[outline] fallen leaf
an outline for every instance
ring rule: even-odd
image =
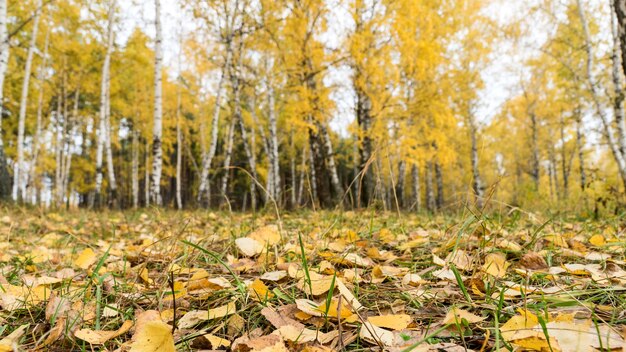
[[[97,261],[97,258],[95,252],[90,248],[85,248],[79,255],[74,262],[74,265],[82,269],[87,269]]]
[[[443,320],[441,324],[443,325],[460,324],[463,319],[470,323],[476,323],[484,320],[487,318],[478,316],[465,310],[459,309],[453,307],[449,311]]]
[[[235,302],[229,302],[228,304],[215,308],[207,310],[196,310],[187,312],[178,322],[178,327],[182,329],[190,328],[204,321],[220,318],[236,313],[236,307]]]
[[[73,335],[78,338],[91,344],[103,344],[108,341],[127,332],[133,326],[133,322],[127,319],[118,330],[112,331],[99,330],[83,329],[77,330]]]
[[[237,247],[244,255],[249,257],[253,257],[263,252],[265,246],[260,242],[254,239],[246,237],[238,238],[235,241]]]
[[[403,314],[399,314],[397,315],[389,315],[375,316],[371,316],[367,318],[368,322],[374,325],[382,328],[386,328],[400,331],[406,329],[412,321],[412,319],[409,315]]]
[[[175,352],[176,350],[174,343],[171,326],[161,321],[151,321],[146,323],[140,329],[138,328],[133,336],[133,341],[131,345],[130,352]]]

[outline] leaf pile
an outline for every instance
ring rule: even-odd
[[[540,225],[531,221],[511,223],[484,218],[449,219],[372,213],[332,212],[286,214],[281,217],[195,212],[37,214],[26,211],[1,217],[0,292],[1,351],[34,350],[182,351],[189,350],[276,351],[324,351],[357,350],[413,351],[518,350],[549,351],[615,351],[625,349],[626,299],[625,247],[621,229],[609,224],[563,222]]]

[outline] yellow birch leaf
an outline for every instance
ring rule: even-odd
[[[390,315],[374,316],[368,317],[368,322],[376,326],[383,328],[387,328],[400,331],[406,329],[412,321],[412,319],[409,315],[403,314],[396,315]]]
[[[87,269],[98,260],[97,259],[95,252],[90,248],[86,248],[79,254],[78,258],[74,261],[74,265],[82,269]]]
[[[171,326],[161,321],[149,321],[143,325],[141,329],[137,329],[133,337],[133,342],[130,349],[130,352],[176,352]]]

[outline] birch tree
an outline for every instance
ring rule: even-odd
[[[36,48],[37,37],[40,15],[40,11],[42,3],[41,0],[36,0],[33,27],[24,70],[24,75],[18,120],[17,151],[17,158],[14,169],[13,182],[13,189],[12,193],[14,201],[20,201],[26,194],[19,194],[24,180],[21,174],[26,174],[24,159],[24,137],[29,90],[29,86],[33,59],[34,52]]]
[[[155,38],[155,77],[154,88],[155,92],[154,101],[154,120],[152,146],[152,175],[150,195],[155,205],[159,207],[162,203],[160,187],[162,168],[162,120],[163,116],[162,105],[162,65],[163,57],[162,48],[161,5],[160,0],[155,0],[155,27],[156,31]]]

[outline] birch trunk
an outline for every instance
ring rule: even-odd
[[[155,28],[156,32],[155,41],[155,78],[154,89],[155,93],[154,102],[154,116],[153,135],[152,150],[153,158],[151,188],[151,196],[153,201],[156,206],[161,206],[162,202],[160,189],[160,185],[162,169],[162,118],[162,62],[163,58],[162,47],[161,8],[160,0],[155,0]]]
[[[68,189],[69,185],[72,160],[72,138],[74,134],[74,124],[78,121],[78,112],[80,93],[80,88],[78,88],[75,93],[73,110],[72,111],[71,120],[68,118],[64,144],[65,149],[63,167],[61,178],[61,189],[59,197],[59,202],[63,203],[65,195],[68,195],[68,199],[69,201]]]
[[[431,161],[427,163],[426,172],[426,204],[428,212],[433,212],[436,207],[433,182],[433,162]]]
[[[581,113],[578,108],[576,111],[576,145],[578,153],[579,164],[580,184],[581,190],[584,191],[586,187],[586,180],[584,150],[583,143],[584,145],[582,130],[582,117]]]
[[[437,209],[441,209],[444,205],[444,196],[443,179],[442,168],[440,164],[436,161],[434,164],[437,189],[437,194],[436,203]]]
[[[40,16],[41,0],[37,0],[35,9],[34,20],[30,43],[25,64],[24,75],[21,94],[20,107],[18,121],[17,150],[17,160],[14,168],[13,183],[13,199],[16,201],[21,201],[21,199],[25,197],[25,194],[19,192],[23,182],[22,171],[25,175],[24,165],[24,139],[26,115],[28,102],[29,86],[34,52],[36,48],[36,42]]]
[[[48,64],[48,55],[50,31],[49,29],[46,34],[43,56],[43,61],[38,74],[38,78],[40,86],[39,91],[37,110],[35,133],[33,139],[33,147],[30,172],[28,185],[30,189],[28,198],[29,197],[33,203],[37,203],[36,199],[37,189],[36,180],[38,177],[37,168],[41,146],[42,125],[44,96],[46,77],[46,72]]]
[[[395,196],[397,199],[399,207],[404,208],[404,196],[406,169],[406,165],[405,161],[401,160],[398,164],[398,180],[395,189]]]
[[[421,209],[421,198],[419,173],[419,169],[415,163],[412,167],[412,172],[411,170],[412,175],[413,189],[413,194],[415,205],[415,209],[418,213]]]
[[[97,133],[96,160],[95,194],[94,201],[96,207],[101,207],[101,195],[103,179],[103,157],[106,134],[107,96],[109,80],[109,76],[111,56],[113,48],[113,32],[114,10],[115,0],[109,0],[106,48],[106,52],[103,64],[100,97],[100,102],[99,121]]]
[[[290,194],[291,198],[291,206],[293,210],[297,207],[296,188],[297,187],[296,182],[296,148],[293,136],[293,130],[291,130],[290,137],[290,147],[291,151],[290,158],[290,163],[291,185],[291,190]]]
[[[65,97],[65,74],[63,73],[64,77],[62,85],[62,88],[57,106],[57,110],[55,118],[56,129],[55,132],[56,136],[55,145],[55,180],[54,184],[55,188],[51,190],[54,202],[55,205],[59,206],[59,201],[58,196],[60,192],[61,182],[61,174],[63,159],[63,136],[65,128],[64,123],[65,117],[63,113],[65,109],[63,108]]]
[[[615,123],[617,128],[618,145],[622,158],[626,160],[626,118],[624,108],[624,101],[625,95],[621,67],[620,45],[619,30],[615,16],[611,16],[611,24],[613,44],[611,57],[612,69],[612,77],[614,93],[613,100],[613,109],[615,117]]]
[[[227,192],[228,182],[230,174],[230,162],[231,162],[234,139],[235,119],[232,119],[228,130],[227,143],[225,158],[223,164],[224,174],[222,178],[221,183],[220,194],[222,195],[223,199],[227,199]]]
[[[597,113],[601,120],[605,136],[612,154],[617,164],[619,173],[625,188],[626,188],[626,163],[620,151],[618,143],[615,139],[608,116],[604,112],[600,98],[601,90],[593,74],[593,54],[590,34],[584,11],[580,0],[577,0],[578,13],[582,24],[585,43],[585,49],[587,56],[586,64],[587,78],[593,102]]]
[[[483,208],[484,194],[484,190],[481,177],[480,175],[479,164],[477,136],[478,132],[477,129],[476,122],[472,113],[468,111],[468,118],[470,134],[471,144],[471,163],[473,180],[472,187],[476,200],[476,206],[479,210]]]
[[[281,187],[280,186],[281,182],[278,149],[279,149],[277,131],[277,118],[275,110],[275,104],[274,91],[271,82],[268,82],[268,96],[269,118],[270,145],[271,149],[270,152],[272,156],[271,158],[272,168],[272,189],[273,193],[272,195],[275,200],[280,203],[281,191],[280,193]]]
[[[112,142],[112,138],[111,131],[112,127],[110,114],[110,73],[107,78],[109,82],[107,85],[106,99],[106,103],[105,107],[106,111],[105,128],[105,149],[107,165],[107,172],[109,184],[109,202],[111,207],[116,208],[117,206],[117,183],[115,175],[115,169],[113,161]]]
[[[176,136],[177,140],[176,157],[176,202],[178,210],[183,208],[182,195],[182,149],[183,141],[181,123],[181,96],[180,83],[177,87],[177,96],[176,119]]]
[[[613,10],[615,13],[617,21],[617,35],[619,42],[621,50],[621,59],[622,73],[626,75],[626,0],[613,0],[612,3]]]
[[[139,174],[138,176],[139,163],[138,156],[139,158],[138,143],[138,132],[135,124],[132,134],[132,162],[131,171],[132,175],[131,186],[132,200],[133,208],[138,208],[139,202]]]
[[[214,109],[213,113],[211,133],[211,139],[208,153],[203,157],[202,164],[202,169],[200,177],[200,183],[197,198],[198,202],[208,207],[209,197],[209,173],[217,147],[219,122],[219,118],[221,106],[222,87],[228,71],[230,68],[230,64],[232,57],[232,50],[230,41],[227,41],[226,56],[220,79],[218,84]]]
[[[331,138],[327,128],[323,123],[320,123],[322,135],[323,140],[325,148],[325,152],[327,160],[327,165],[330,173],[331,181],[332,186],[336,194],[337,199],[337,203],[342,203],[344,194],[344,189],[340,181],[335,160],[334,154],[334,150],[332,144]]]
[[[7,29],[7,24],[8,20],[7,13],[7,0],[0,0],[0,117],[1,117],[4,104],[4,100],[3,89],[6,71],[8,66],[9,56],[9,50],[10,46]],[[11,179],[8,170],[2,136],[2,118],[0,118],[0,200],[7,200],[11,195],[11,188],[10,190]]]
[[[147,208],[150,204],[150,151],[149,142],[146,138],[145,142],[145,146],[144,151],[145,159],[144,188],[144,203]]]
[[[298,192],[297,201],[297,205],[302,205],[304,190],[306,172],[307,152],[308,147],[306,146],[302,148],[301,167]]]
[[[531,176],[533,180],[535,191],[539,191],[539,184],[540,176],[539,163],[540,163],[539,159],[538,132],[538,125],[536,116],[534,112],[530,114],[531,122],[531,141],[532,155]]]

